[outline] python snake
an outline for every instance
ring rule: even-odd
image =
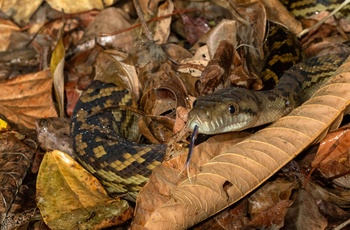
[[[137,131],[137,115],[122,106],[137,108],[137,104],[133,99],[132,93],[128,90],[111,83],[105,83],[95,79],[82,94],[77,103],[72,115],[71,132],[73,140],[73,147],[77,155],[77,159],[86,169],[100,180],[109,194],[128,194],[130,199],[134,199],[141,188],[147,181],[153,169],[163,161],[167,145],[150,145],[137,143],[138,138]],[[212,94],[198,98],[194,107],[189,114],[188,126],[192,128],[197,125],[201,133],[209,134],[240,130],[259,125],[272,122],[287,114],[294,108],[308,98],[317,88],[321,86],[321,82],[331,75],[344,61],[349,56],[348,51],[338,54],[323,56],[307,60],[295,65],[283,75],[275,89],[264,91],[254,91],[238,88],[223,89]]]

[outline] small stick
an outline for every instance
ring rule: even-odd
[[[149,41],[153,41],[153,36],[147,25],[147,23],[144,17],[144,15],[141,8],[138,0],[133,0],[134,6],[137,14],[139,18],[143,29],[145,34]]]

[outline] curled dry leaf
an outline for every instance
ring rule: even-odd
[[[309,100],[286,116],[280,119],[270,126],[256,133],[238,144],[221,145],[210,154],[217,155],[204,164],[198,163],[193,158],[193,164],[201,165],[197,175],[191,173],[190,178],[176,184],[172,181],[154,179],[160,176],[154,173],[148,185],[152,183],[158,183],[158,197],[153,190],[152,196],[147,198],[147,189],[143,190],[138,197],[138,201],[144,201],[148,199],[157,200],[162,197],[163,202],[158,203],[156,208],[139,222],[141,218],[135,218],[138,224],[150,229],[182,229],[187,228],[213,215],[219,211],[239,200],[265,181],[307,147],[311,144],[319,141],[331,127],[332,123],[341,117],[350,104],[350,73],[349,75],[350,65],[349,58],[338,70],[331,81],[323,87]],[[202,155],[214,144],[203,143],[198,154]],[[139,203],[136,215],[144,215]],[[170,184],[168,192],[161,184]],[[157,171],[165,170],[162,165]]]
[[[132,31],[128,29],[132,26],[131,20],[128,14],[121,9],[110,7],[111,8],[104,9],[101,13],[97,15],[93,22],[89,24],[87,28],[81,41],[81,45],[85,45],[96,40],[98,44],[104,47],[111,48],[115,48],[116,50],[129,51],[132,47],[134,39]]]
[[[111,51],[106,51],[104,52],[100,52],[97,57],[95,66],[96,72],[94,80],[99,80],[108,83],[113,83],[122,87],[130,90],[134,94],[135,100],[139,100],[140,90],[140,83],[138,79],[135,67],[127,63],[123,63],[122,60],[118,61],[117,59],[124,59],[127,57],[121,57],[122,53],[114,53]]]
[[[163,18],[158,21],[156,25],[155,32],[153,40],[158,44],[162,44],[167,43],[170,34],[170,30],[171,26],[170,26],[172,19],[171,17],[166,17],[168,18]],[[158,7],[158,10],[157,17],[160,18],[164,16],[171,15],[174,9],[174,5],[172,1],[168,0],[169,1],[166,1]]]
[[[210,60],[207,66],[202,73],[200,79],[201,82],[200,87],[200,95],[206,95],[213,92],[218,89],[226,87],[230,85],[228,79],[233,59],[234,47],[232,43],[226,40],[221,40],[217,48],[213,58]]]
[[[62,152],[56,150],[45,155],[40,167],[37,179],[37,205],[46,224],[52,229],[99,229],[123,223],[131,217],[131,210],[125,200],[113,199],[109,197],[99,182],[68,155]]]
[[[302,30],[303,29],[301,24],[300,21],[296,20],[294,16],[282,5],[281,1],[277,0],[264,0],[266,1],[261,1],[264,5],[267,12],[267,18],[272,21],[274,21],[280,23],[284,25],[294,34],[299,34]],[[284,23],[287,22],[289,23]]]
[[[1,167],[0,176],[0,223],[2,223],[17,193],[19,188],[22,184],[24,178],[31,163],[31,160],[35,152],[32,148],[29,147],[16,137],[14,133],[2,133],[0,136],[0,169]]]
[[[313,162],[312,161],[312,166],[317,168],[325,178],[336,178],[332,181],[340,186],[350,188],[349,174],[350,170],[349,160],[350,156],[349,154],[350,138],[350,131],[348,127],[345,127],[338,130],[327,135],[325,139],[321,143],[316,156]]]
[[[237,40],[236,36],[237,32],[237,22],[233,20],[229,20],[225,19],[219,22],[219,24],[213,28],[207,40],[207,44],[210,57],[211,58],[213,58],[220,43],[220,42],[224,40],[230,43],[235,47],[237,46]]]
[[[50,76],[50,71],[45,70],[36,73],[20,76],[0,84],[1,89],[0,94],[0,114],[2,115],[12,123],[19,127],[35,128],[35,123],[38,118],[53,117],[58,117],[52,99],[52,79]]]

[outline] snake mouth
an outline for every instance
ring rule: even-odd
[[[212,119],[210,120],[204,119],[199,116],[192,116],[187,123],[187,126],[193,131],[195,126],[198,126],[198,131],[199,133],[209,135],[222,133],[238,131],[244,130],[250,123],[251,122],[248,116],[245,117],[245,119],[240,119],[240,121],[239,122],[237,118],[235,119],[229,119],[230,121],[225,120],[221,117],[216,119]]]

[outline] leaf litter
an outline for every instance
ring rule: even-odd
[[[308,112],[300,109],[292,113],[300,119],[286,117],[272,126],[252,136],[247,132],[220,135],[203,140],[195,149],[186,175],[187,140],[178,141],[184,138],[182,128],[195,97],[205,91],[210,92],[221,83],[225,86],[233,84],[258,89],[261,85],[254,72],[259,64],[247,65],[248,59],[263,59],[260,48],[264,42],[265,18],[285,23],[296,35],[302,31],[301,23],[288,13],[278,1],[252,2],[244,6],[232,1],[217,4],[196,2],[166,1],[159,5],[156,1],[138,1],[144,14],[139,22],[132,2],[121,3],[105,2],[103,6],[98,1],[67,5],[61,1],[38,2],[23,15],[11,10],[19,7],[18,3],[10,1],[2,9],[16,24],[5,18],[1,19],[0,39],[4,40],[0,55],[1,74],[0,115],[11,125],[0,134],[6,139],[14,129],[34,138],[30,141],[28,152],[47,148],[49,152],[45,155],[37,178],[33,167],[20,189],[25,173],[21,173],[14,188],[9,193],[1,192],[10,202],[1,205],[2,229],[10,229],[19,225],[28,226],[36,222],[34,218],[38,213],[32,205],[24,209],[26,201],[17,200],[14,196],[19,190],[26,193],[36,180],[37,203],[42,217],[40,224],[44,222],[52,229],[75,228],[95,229],[122,224],[133,218],[131,228],[187,228],[219,212],[194,229],[300,228],[306,226],[322,229],[346,225],[349,214],[347,134],[342,128],[339,140],[327,145],[327,139],[323,142],[314,161],[304,166],[298,161],[277,171],[297,154],[291,150],[296,148],[300,152],[313,141],[320,140],[330,126],[316,128],[315,124],[301,128],[299,123],[310,114],[319,114],[320,106]],[[169,143],[168,160],[156,169],[138,197],[135,214],[131,216],[132,210],[125,201],[108,197],[99,183],[64,153],[50,150],[63,149],[70,150],[66,132],[69,125],[65,120],[58,120],[57,136],[48,133],[46,125],[52,122],[46,117],[63,117],[70,114],[81,91],[89,85],[95,73],[97,78],[121,84],[132,90],[140,101],[144,111],[135,111],[140,117],[140,131],[153,143]],[[309,46],[321,38],[326,42],[338,43],[347,32],[348,23],[341,19],[342,35],[334,36],[338,23],[323,24],[321,28],[303,38],[303,44],[309,54],[317,52]],[[325,102],[325,106],[332,105],[334,110],[323,109],[321,119],[334,120],[337,125],[348,96],[341,85],[348,85],[346,65],[341,73],[345,80],[340,80],[324,90],[342,95],[343,100]],[[295,138],[295,132],[282,132],[280,127],[297,127],[313,138],[298,142],[288,140],[289,135]],[[148,26],[155,43],[143,39],[141,24],[149,19]],[[230,33],[218,28],[225,14],[229,20],[238,13],[238,21],[226,20]],[[273,152],[271,146],[284,146],[278,141],[281,137],[290,144],[278,154]],[[220,74],[206,75],[208,62],[211,67],[218,68]],[[59,96],[54,98],[51,90],[54,85],[61,87]],[[63,63],[59,68],[46,70],[50,62]],[[26,130],[38,129],[40,145],[35,136]],[[33,166],[40,162],[41,153],[35,156]],[[276,176],[265,183],[265,173]],[[241,198],[258,186],[262,186],[246,198]],[[254,146],[257,142],[266,144],[265,149]],[[231,59],[226,63],[220,63],[226,54]],[[235,34],[237,29],[241,33],[236,37],[225,37],[229,34]],[[313,19],[302,20],[303,25],[311,24]],[[55,56],[58,48],[66,52]],[[60,142],[65,139],[63,146],[51,145]],[[234,168],[239,165],[241,170],[229,169],[228,165]],[[20,34],[28,37],[14,40]],[[222,211],[226,207],[240,199],[242,200]],[[324,98],[330,95],[320,93],[319,97]],[[20,57],[17,63],[11,61],[15,57]],[[287,159],[282,158],[285,153],[290,154]],[[313,154],[305,151],[302,156]],[[253,22],[247,27],[246,20]],[[65,13],[52,10],[63,9]],[[65,93],[61,94],[63,82]],[[263,154],[270,151],[268,158]],[[67,202],[62,210],[62,202]],[[238,67],[231,71],[230,66]],[[232,12],[233,5],[237,12]],[[312,101],[307,105],[313,107]],[[250,176],[255,173],[256,179]]]

